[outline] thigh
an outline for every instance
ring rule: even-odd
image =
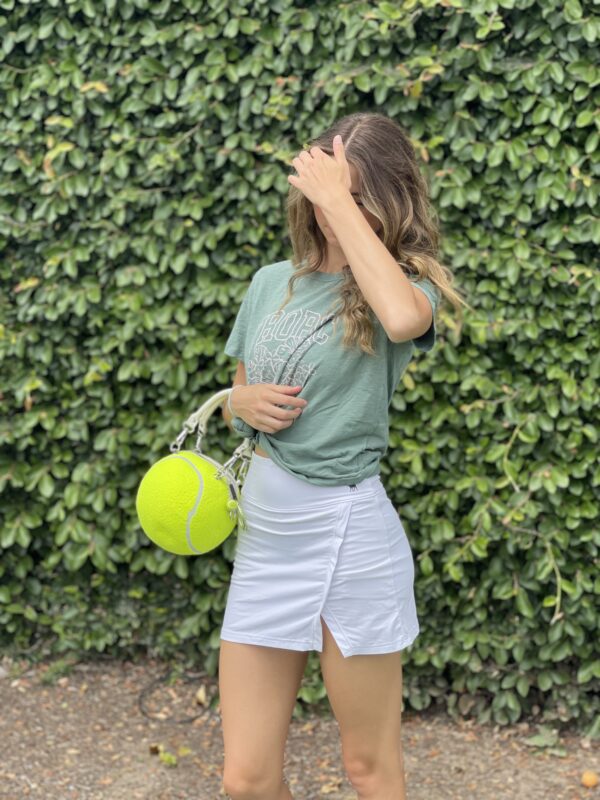
[[[219,682],[220,706],[224,743],[224,782],[230,785],[253,785],[257,783],[269,784],[271,780],[276,784],[281,778],[283,769],[285,745],[292,714],[308,657],[308,651],[297,651],[221,640],[219,660]]]
[[[324,620],[330,625],[344,656],[386,654],[398,652],[412,643],[418,633],[418,621],[414,596],[414,567],[411,549],[400,519],[381,484],[375,490],[354,499],[344,528],[340,527],[340,533],[343,537],[331,582],[321,613]]]
[[[320,654],[321,669],[324,683],[333,712],[339,725],[344,765],[350,777],[365,775],[402,763],[401,731],[402,691],[402,664],[400,651],[381,654],[357,655],[344,658],[331,632],[322,618],[323,648]]]

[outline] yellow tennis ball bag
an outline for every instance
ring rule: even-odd
[[[230,534],[238,523],[244,529],[246,522],[240,505],[241,489],[253,450],[253,438],[246,438],[224,465],[202,452],[201,446],[207,423],[211,415],[233,389],[228,388],[213,395],[185,421],[182,431],[170,447],[171,453],[158,461],[143,476],[136,495],[136,510],[141,527],[150,540],[166,551],[178,555],[202,555],[218,547]],[[185,439],[198,428],[197,444],[193,450],[180,450]]]

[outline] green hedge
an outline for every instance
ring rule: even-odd
[[[133,500],[147,467],[166,454],[184,419],[210,395],[230,384],[236,364],[221,351],[253,271],[292,254],[284,225],[289,161],[301,146],[336,118],[356,110],[378,110],[400,121],[414,138],[442,225],[444,258],[471,307],[460,325],[451,307],[441,309],[439,344],[431,354],[415,356],[394,396],[389,447],[381,475],[405,525],[414,553],[421,634],[404,659],[406,705],[417,710],[438,703],[452,712],[505,724],[532,714],[541,720],[571,722],[597,736],[600,680],[597,640],[599,514],[598,391],[600,351],[597,201],[598,127],[596,59],[599,23],[591,2],[543,0],[328,3],[300,8],[289,2],[119,1],[26,2],[0,1],[0,242],[2,247],[0,308],[1,416],[0,644],[4,650],[33,658],[101,652],[130,657],[142,652],[199,662],[214,674],[235,541],[233,535],[218,552],[197,559],[170,556],[151,545],[139,528]],[[224,459],[239,441],[216,414],[206,443],[208,452]],[[313,652],[301,700],[310,703],[324,697]]]

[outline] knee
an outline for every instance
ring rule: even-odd
[[[374,776],[377,772],[377,766],[374,760],[368,757],[353,757],[349,758],[344,758],[344,767],[349,780],[356,789],[365,784],[372,782]]]
[[[389,763],[383,762],[379,759],[365,757],[348,759],[344,761],[345,770],[349,780],[353,787],[358,793],[360,797],[374,797],[381,796],[382,792],[389,791],[389,787],[401,783],[401,765],[397,764],[395,759],[391,759]]]
[[[266,798],[276,797],[278,783],[259,775],[247,774],[243,772],[230,771],[225,773],[223,780],[223,788],[226,794],[233,800],[263,800]]]

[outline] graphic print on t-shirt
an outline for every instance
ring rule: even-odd
[[[249,383],[274,383],[288,385],[303,385],[317,367],[314,363],[302,362],[302,357],[313,344],[324,344],[329,338],[330,334],[324,327],[331,318],[331,314],[323,315],[309,309],[300,308],[288,312],[284,310],[267,315],[260,324],[250,357],[246,365]]]

